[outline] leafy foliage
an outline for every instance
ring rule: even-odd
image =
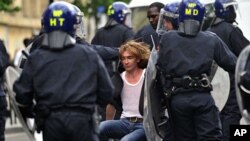
[[[85,4],[82,3],[81,0],[73,0],[75,1],[71,4],[73,4],[77,6],[82,10],[80,11],[83,11],[85,16],[95,16],[97,19],[98,14],[99,14],[98,12],[106,13],[107,9],[108,6],[114,2],[118,0],[87,0],[89,1]],[[129,0],[119,0],[124,2],[126,3],[128,3],[131,1]]]
[[[16,12],[20,10],[20,7],[19,7],[15,6],[17,7],[12,7],[11,5],[13,2],[13,0],[0,0],[0,11],[12,12]]]

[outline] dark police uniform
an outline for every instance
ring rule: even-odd
[[[62,140],[70,140],[79,141],[83,139],[83,138],[91,140],[93,134],[92,115],[96,103],[105,106],[109,103],[112,97],[114,87],[113,86],[107,71],[102,60],[96,52],[90,48],[76,43],[74,46],[66,46],[60,50],[52,50],[47,46],[43,46],[33,51],[25,63],[23,71],[20,77],[14,85],[14,90],[16,93],[16,98],[17,102],[32,108],[34,98],[36,102],[35,112],[36,110],[36,116],[39,116],[44,121],[44,125],[41,126],[45,140],[53,140],[57,139]]]
[[[237,74],[235,75],[236,77],[236,90],[237,90],[236,92],[238,103],[241,108],[240,110],[244,120],[247,122],[242,124],[250,124],[250,101],[250,62],[250,53],[249,55],[250,46],[248,46],[241,54],[238,59],[236,71]]]
[[[150,44],[150,50],[152,50],[152,48],[154,45],[158,45],[159,39],[158,40],[158,35],[153,27],[149,24],[144,26],[135,34],[134,38],[135,40],[142,41],[148,44],[149,46]],[[153,37],[153,42],[152,40]],[[152,35],[152,39],[151,37]]]
[[[4,141],[5,139],[4,135],[5,129],[6,118],[7,108],[7,103],[4,91],[2,87],[3,81],[3,77],[6,67],[7,69],[8,63],[8,55],[5,47],[2,41],[0,39],[0,141]]]
[[[249,43],[249,42],[244,36],[241,30],[236,26],[224,21],[215,24],[211,26],[208,30],[213,32],[217,34],[227,45],[232,52],[238,57],[240,53]],[[228,99],[225,105],[220,114],[221,122],[222,122],[223,136],[224,140],[225,140],[229,141],[230,133],[229,126],[233,124],[238,125],[241,118],[241,114],[238,106],[236,97],[235,86],[234,82],[235,82],[234,74],[229,73],[230,79],[230,91]]]
[[[80,44],[82,44],[88,47],[93,48],[96,52],[97,50],[97,52],[103,60],[109,60],[118,59],[118,49],[113,47],[108,47],[101,45],[92,45],[85,41],[85,40],[78,37],[76,37],[76,42]],[[33,39],[32,46],[30,50],[30,52],[33,52],[35,49],[40,47],[42,43],[43,38],[43,34],[45,33],[41,33],[41,34],[37,36]]]
[[[118,48],[104,46],[102,45],[92,45],[87,42],[83,39],[81,39],[77,37],[76,40],[77,43],[82,44],[89,47],[94,49],[100,56],[104,61],[111,60],[115,60],[120,58],[118,56],[119,52]]]
[[[113,22],[99,29],[93,39],[91,43],[91,44],[102,45],[110,47],[119,47],[126,41],[133,38],[134,34],[134,33],[131,28],[127,27],[126,25],[120,24],[115,21],[111,21]],[[105,61],[105,64],[107,68],[110,75],[111,76],[114,74],[115,70],[117,64],[113,65],[112,61]],[[119,60],[115,61],[118,62],[118,61]]]
[[[237,56],[239,56],[239,55],[244,48],[249,44],[249,42],[244,36],[241,30],[236,26],[231,24],[224,21],[220,22],[211,26],[208,30],[217,34],[227,45],[232,52]]]
[[[165,78],[164,88],[164,92],[173,93],[170,97],[170,115],[173,121],[173,131],[176,141],[213,140],[220,140],[222,136],[219,116],[219,112],[211,95],[211,86],[205,76],[210,74],[212,62],[215,60],[219,66],[229,72],[234,73],[236,58],[230,51],[226,45],[214,34],[207,32],[200,32],[195,36],[184,35],[175,31],[170,31],[162,36],[159,46],[160,46],[159,57],[157,62],[157,66],[159,70]]]

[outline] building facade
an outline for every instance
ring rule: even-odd
[[[38,33],[41,27],[41,16],[43,12],[43,11],[47,6],[49,2],[50,1],[40,0],[14,0],[13,6],[18,6],[22,9],[20,11],[13,13],[1,12],[0,15],[0,38],[3,40],[10,55],[11,59],[13,59],[15,52],[19,49],[24,47],[23,40],[25,38],[31,38],[33,35]]]

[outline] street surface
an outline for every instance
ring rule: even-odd
[[[5,141],[29,141],[28,137],[24,132],[20,132],[18,133],[14,133],[6,134],[5,137]]]

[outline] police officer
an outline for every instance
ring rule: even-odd
[[[98,52],[98,53],[104,61],[111,60],[119,59],[118,58],[118,48],[113,47],[109,47],[101,45],[92,45],[88,43],[85,39],[86,34],[84,28],[84,15],[83,13],[77,6],[73,5],[73,6],[77,13],[77,17],[78,17],[80,21],[78,25],[77,23],[76,34],[76,42],[87,46],[92,48]]]
[[[150,4],[147,11],[147,17],[150,23],[144,26],[140,29],[139,29],[137,33],[135,34],[134,39],[138,41],[142,41],[150,45],[150,49],[152,49],[154,45],[158,45],[159,40],[158,38],[158,34],[156,32],[158,22],[161,8],[165,7],[164,6],[164,4],[159,2],[155,2],[151,4]],[[153,42],[152,40],[153,37]]]
[[[177,2],[172,2],[165,5],[164,8],[161,9],[160,15],[156,31],[159,35],[161,35],[168,31],[173,30],[178,30],[179,24],[178,20],[179,14],[179,8],[180,2],[176,1]]]
[[[131,27],[131,11],[126,3],[118,1],[110,5],[108,9],[107,14],[109,18],[105,26],[97,30],[96,35],[95,35],[91,42],[91,44],[102,45],[110,47],[119,47],[126,41],[133,38],[134,34],[134,33]],[[118,64],[119,59],[114,60],[108,60],[104,61],[110,76],[112,76],[115,74]],[[99,108],[102,119],[100,120],[111,119],[111,116],[107,115],[106,114],[106,108],[104,109],[100,109]],[[107,107],[111,107],[107,109],[111,112],[107,112],[107,113],[114,112],[114,108],[109,106]]]
[[[235,23],[236,16],[236,12],[237,2],[234,0],[216,0],[214,3],[215,10],[215,14],[216,16],[212,25],[208,30],[213,32],[217,34],[227,45],[232,52],[238,57],[240,53],[249,43],[249,42],[244,36],[240,28],[239,29],[236,25],[232,24]],[[220,114],[221,122],[222,122],[223,140],[225,141],[229,141],[230,133],[229,126],[233,124],[238,125],[241,118],[240,110],[239,109],[236,98],[234,80],[234,74],[229,73],[230,81],[230,90],[228,99]]]
[[[239,107],[242,115],[243,117],[243,122],[241,122],[241,124],[246,124],[250,125],[250,102],[249,104],[250,98],[250,61],[249,57],[250,53],[250,46],[247,46],[240,54],[237,63],[235,75],[236,93],[237,98]],[[245,120],[246,123],[244,123]]]
[[[105,106],[111,100],[114,88],[111,82],[110,78],[102,60],[96,52],[90,48],[76,43],[74,36],[75,32],[75,26],[80,22],[72,5],[66,2],[59,1],[50,4],[43,14],[44,28],[45,32],[41,47],[32,52],[25,63],[21,76],[14,84],[14,90],[16,93],[16,100],[22,107],[32,108],[34,98],[35,102],[36,102],[34,110],[35,114],[35,121],[37,126],[37,130],[43,131],[43,140],[49,141],[56,140],[66,140],[79,141],[83,140],[90,141],[97,140],[94,136],[93,121],[92,116],[96,103]]]
[[[95,35],[91,42],[91,44],[102,45],[112,47],[119,47],[126,41],[133,38],[134,34],[131,27],[131,11],[126,3],[118,1],[109,6],[107,14],[108,14],[109,18],[105,26],[99,29],[98,30]],[[115,73],[118,60],[118,59],[115,61],[105,61],[105,63],[111,77],[114,73]]]
[[[88,43],[85,39],[86,34],[84,28],[84,24],[83,19],[84,21],[84,15],[78,7],[74,5],[72,5],[77,13],[77,18],[79,19],[79,23],[77,23],[76,28],[76,32],[75,36],[76,40],[77,43],[82,44],[93,49],[97,51],[97,52],[103,60],[113,60],[118,59],[118,49],[113,47],[109,47],[101,45],[92,45]],[[41,46],[44,35],[43,20],[41,24],[42,26],[39,35],[38,35],[34,37],[29,45],[25,50],[26,54],[27,55],[28,55],[36,49],[40,47]],[[21,64],[18,64],[18,67],[20,68],[24,67],[22,66],[27,58],[28,57],[24,56],[25,54],[22,54],[23,57],[20,59],[22,59]]]
[[[171,2],[165,5],[161,10],[156,32],[158,33],[159,39],[160,39],[163,34],[169,31],[176,30],[178,30],[179,24],[178,20],[179,16],[179,9],[180,1],[173,1],[175,2]],[[163,140],[167,141],[171,141],[174,139],[172,131],[173,122],[171,118],[171,115],[169,115],[167,125],[167,129]],[[167,113],[171,114],[169,108],[170,108],[168,99],[164,99],[166,100],[162,103],[163,107],[168,108],[167,110],[170,112]],[[160,88],[161,87],[159,83],[157,84]],[[164,111],[165,113],[165,108]]]
[[[157,66],[159,73],[163,79],[162,82],[164,94],[170,99],[170,107],[171,115],[173,122],[173,130],[175,141],[214,140],[220,140],[222,136],[218,109],[215,105],[214,99],[212,97],[210,92],[212,89],[208,77],[210,74],[212,62],[215,60],[217,64],[227,71],[234,73],[236,58],[230,51],[226,45],[213,33],[200,31],[204,17],[205,9],[203,5],[197,0],[182,0],[179,9],[179,31],[169,31],[162,36],[159,46],[159,57],[157,61]]]
[[[2,40],[0,40],[0,141],[4,141],[5,139],[4,133],[5,131],[6,116],[7,112],[7,103],[4,91],[2,87],[3,81],[3,77],[6,67],[7,69],[8,64],[8,60],[9,58],[5,47]]]

